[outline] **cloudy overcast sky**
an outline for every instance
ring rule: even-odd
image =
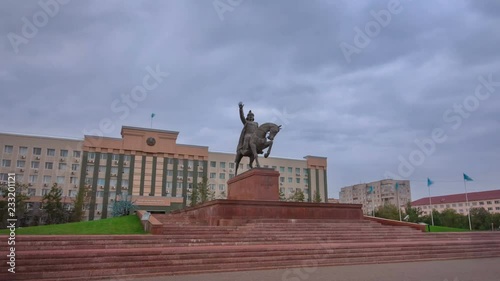
[[[119,138],[121,125],[149,127],[151,113],[156,113],[152,128],[180,131],[178,143],[205,145],[212,151],[233,152],[241,129],[237,102],[244,101],[246,111],[252,109],[259,124],[271,121],[283,125],[272,151],[273,156],[299,159],[306,155],[328,156],[329,197],[338,198],[340,187],[392,177],[411,180],[412,200],[427,196],[426,177],[436,182],[432,187],[433,196],[464,192],[462,173],[466,172],[475,181],[468,184],[469,191],[498,189],[500,158],[500,1],[303,1],[227,0],[129,1],[121,0],[91,1],[46,0],[28,1],[5,0],[0,2],[0,94],[0,131],[79,138],[86,134],[101,134]],[[138,90],[145,86],[149,89],[142,93]],[[155,73],[156,79],[149,79],[150,73]]]

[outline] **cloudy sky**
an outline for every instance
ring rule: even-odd
[[[180,131],[178,143],[208,145],[211,151],[233,152],[241,129],[237,103],[243,100],[246,110],[254,111],[257,123],[272,122],[284,125],[271,152],[275,156],[293,158],[315,155],[328,157],[329,196],[338,198],[340,187],[392,177],[411,180],[412,200],[427,196],[426,177],[433,179],[432,194],[439,195],[464,192],[462,172],[476,180],[468,184],[469,191],[499,189],[500,141],[500,5],[500,1],[368,1],[214,0],[129,1],[121,0],[91,1],[46,0],[28,1],[5,0],[0,2],[0,93],[0,131],[80,138],[85,134],[99,134],[119,138],[121,125],[150,127],[150,113],[155,112],[153,128]]]

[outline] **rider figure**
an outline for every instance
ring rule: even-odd
[[[253,133],[257,130],[258,126],[258,123],[254,121],[254,114],[250,111],[252,110],[249,111],[246,118],[244,117],[243,108],[244,105],[241,101],[238,105],[240,106],[239,107],[240,118],[244,126],[240,135],[237,151],[244,155],[246,150],[249,149],[248,146],[251,137]]]

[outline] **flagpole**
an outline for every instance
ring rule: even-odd
[[[428,183],[429,199],[429,205],[431,216],[432,226],[434,226],[433,212],[431,199],[430,186]]]
[[[469,227],[470,231],[472,231],[471,223],[470,208],[469,209],[468,194],[467,192],[466,181],[464,177],[464,186],[465,190],[466,202],[468,217]]]
[[[153,116],[152,115],[150,119],[151,125],[151,129],[152,127]]]
[[[399,192],[398,183],[396,183],[396,188],[397,202],[398,206],[399,218],[401,222],[402,220],[401,211],[401,207],[399,201]]]

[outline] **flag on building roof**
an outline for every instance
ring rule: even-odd
[[[369,194],[373,193],[373,186],[369,186],[368,193]]]
[[[463,175],[464,179],[464,181],[473,181],[473,179],[469,177],[469,176],[464,173]]]
[[[399,188],[399,184],[397,181],[395,185],[395,190],[398,190]]]
[[[151,116],[151,118],[155,117],[155,113],[152,113]]]

